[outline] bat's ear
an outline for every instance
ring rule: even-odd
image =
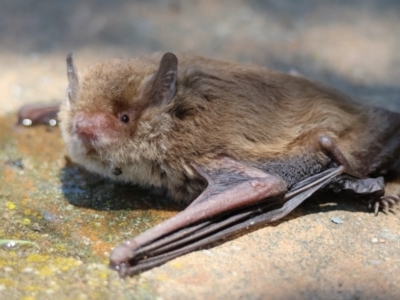
[[[69,84],[67,90],[67,94],[66,99],[68,107],[69,106],[75,102],[77,98],[78,94],[79,86],[79,80],[77,71],[73,61],[73,54],[69,53],[67,57],[67,70],[68,80]]]
[[[178,60],[176,56],[172,53],[169,52],[164,54],[161,60],[158,71],[154,76],[152,83],[152,100],[158,105],[164,104],[168,104],[172,99],[176,93],[177,75],[177,70]]]

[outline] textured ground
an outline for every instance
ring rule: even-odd
[[[308,77],[333,86],[363,101],[400,111],[400,3],[394,0],[336,1],[321,0],[289,1],[222,1],[156,1],[3,1],[0,5],[0,242],[0,298],[9,299],[154,299],[230,299],[394,299],[400,297],[400,216],[392,213],[375,217],[366,212],[363,205],[332,195],[321,195],[303,205],[286,219],[210,249],[186,255],[160,267],[123,281],[106,267],[108,254],[114,245],[173,215],[180,207],[167,202],[158,194],[112,183],[90,174],[66,161],[64,147],[57,128],[14,128],[16,110],[24,103],[59,101],[63,99],[66,86],[65,56],[69,51],[74,51],[78,70],[107,57],[137,55],[151,51],[181,51],[266,66],[284,71],[295,69]],[[30,241],[36,244],[9,244],[6,239]],[[388,188],[400,191],[400,183],[393,182]],[[334,216],[344,221],[336,225],[331,220]]]

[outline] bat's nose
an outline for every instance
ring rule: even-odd
[[[97,128],[96,123],[92,121],[94,120],[82,118],[83,117],[79,116],[76,118],[75,127],[75,132],[81,140],[82,140],[87,143],[89,143],[98,139]]]
[[[114,117],[106,113],[100,112],[79,112],[74,116],[73,127],[72,129],[74,134],[85,143],[94,146],[95,142],[96,147],[100,147],[109,145],[114,142],[120,140],[121,135],[118,127],[118,123]]]
[[[78,136],[81,139],[85,142],[88,143],[96,141],[100,138],[102,133],[102,128],[106,127],[107,121],[106,115],[99,113],[90,113],[80,112],[75,116],[74,129],[75,132]]]

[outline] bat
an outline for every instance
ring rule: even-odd
[[[88,68],[81,76],[74,65],[72,53],[67,58],[68,87],[66,100],[61,105],[59,116],[61,131],[71,158],[89,170],[120,181],[131,182],[147,187],[160,187],[166,189],[171,200],[188,202],[188,207],[169,219],[113,249],[109,265],[123,277],[145,271],[186,253],[206,247],[252,227],[275,221],[287,215],[305,200],[319,190],[349,191],[366,199],[374,212],[390,209],[400,202],[397,195],[385,195],[384,174],[392,168],[400,152],[400,114],[360,103],[335,90],[310,81],[302,77],[272,71],[262,67],[223,61],[194,56],[167,53],[132,59],[114,59],[98,63]]]

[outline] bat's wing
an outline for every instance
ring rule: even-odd
[[[221,158],[206,168],[195,167],[200,174],[208,181],[208,188],[183,211],[131,240],[127,241],[112,251],[110,258],[110,264],[112,268],[118,271],[121,277],[134,274],[162,264],[178,256],[207,246],[217,241],[228,237],[253,226],[275,221],[285,216],[316,191],[331,181],[331,179],[343,173],[344,167],[333,168],[298,183],[291,191],[287,192],[286,183],[280,178],[244,164],[228,158]]]

